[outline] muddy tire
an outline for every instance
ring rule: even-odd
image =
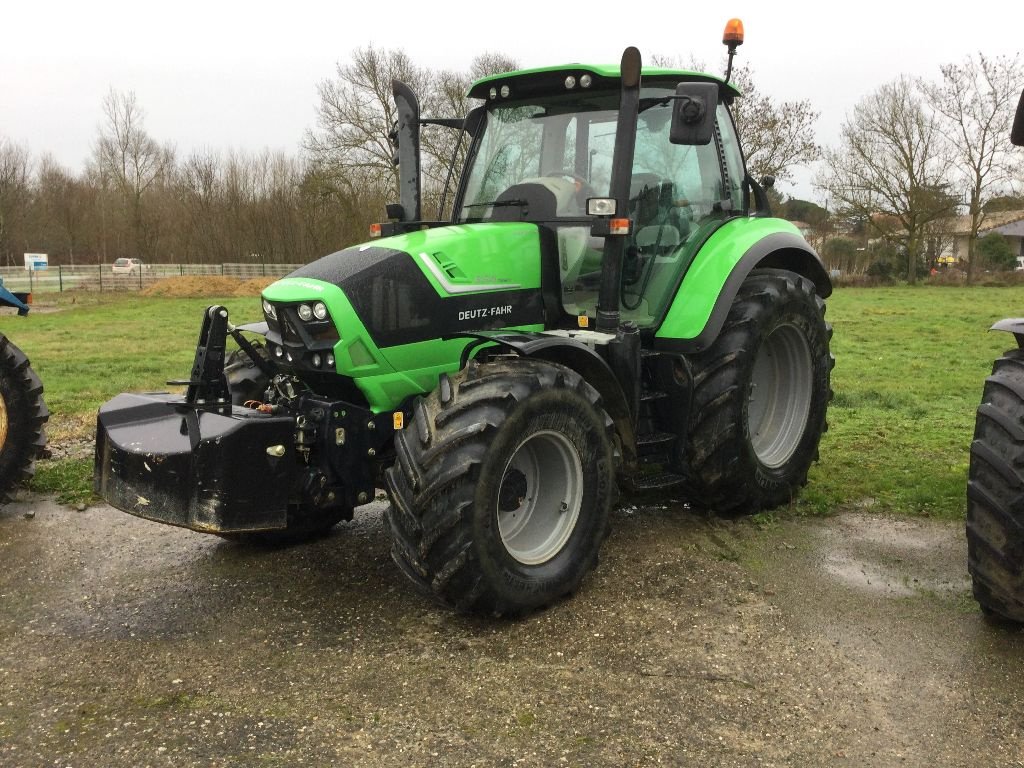
[[[693,356],[694,392],[683,462],[693,502],[721,513],[751,513],[789,503],[807,481],[808,468],[817,457],[819,440],[826,427],[826,410],[831,397],[830,376],[834,361],[828,347],[833,330],[824,320],[824,304],[810,281],[790,271],[765,269],[752,272],[742,284],[718,338],[706,352]]]
[[[392,557],[403,572],[419,589],[460,611],[493,615],[517,615],[547,605],[575,591],[597,561],[615,491],[611,420],[602,408],[598,393],[575,372],[555,364],[525,359],[485,363],[473,362],[453,378],[443,377],[437,390],[416,403],[414,421],[396,436],[397,462],[386,473],[391,505],[385,516],[392,540]]]
[[[40,456],[46,444],[44,425],[50,415],[43,400],[43,387],[39,378],[32,369],[28,359],[21,350],[0,333],[0,503],[9,500],[8,493],[17,485],[27,482],[34,475],[34,461]]]
[[[972,580],[974,596],[985,614],[1018,623],[1024,622],[1024,350],[1011,350],[995,362],[992,373],[986,380],[981,403],[977,411],[974,438],[971,445],[967,493],[967,515],[968,569]]]

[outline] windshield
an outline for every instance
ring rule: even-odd
[[[579,216],[583,214],[586,197],[608,196],[618,101],[618,92],[585,94],[574,92],[555,96],[538,97],[534,102],[502,105],[488,111],[483,135],[469,172],[460,217],[461,221],[488,219],[493,202],[509,202],[500,199],[503,193],[518,184],[537,183],[549,189],[556,199],[556,216]]]

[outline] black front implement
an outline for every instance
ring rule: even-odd
[[[188,385],[185,397],[168,394],[121,394],[102,406],[98,415],[94,487],[111,505],[138,516],[199,531],[217,533],[240,533],[285,529],[298,508],[316,513],[337,510],[349,518],[353,507],[373,499],[380,461],[387,461],[393,434],[393,420],[347,402],[324,399],[304,390],[300,381],[282,374],[272,379],[273,401],[258,410],[233,406],[223,370],[227,334],[237,335],[223,307],[210,307],[205,314],[190,380],[175,383]]]

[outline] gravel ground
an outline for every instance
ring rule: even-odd
[[[31,497],[0,512],[0,766],[458,766],[835,765],[1024,766],[1024,633],[985,622],[970,596],[962,525],[845,511],[825,519],[786,519],[766,526],[702,517],[673,502],[617,509],[600,565],[574,598],[521,621],[491,621],[458,616],[430,603],[407,587],[390,560],[378,501],[322,542],[289,548],[255,549],[133,518],[104,506],[77,511]]]

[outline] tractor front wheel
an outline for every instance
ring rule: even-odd
[[[26,482],[33,476],[35,459],[41,454],[46,444],[44,425],[50,415],[43,400],[43,387],[39,378],[32,369],[28,359],[21,350],[0,333],[0,503],[8,499],[7,494],[14,486]]]
[[[574,371],[552,363],[523,359],[483,363],[474,361],[454,378],[443,377],[438,390],[416,403],[414,422],[396,436],[397,462],[386,474],[391,504],[386,516],[392,539],[392,556],[403,572],[422,590],[461,611],[497,615],[516,615],[544,606],[574,591],[597,562],[599,546],[605,536],[615,487],[610,419],[601,407],[598,393]]]
[[[968,568],[972,581],[974,596],[986,614],[1017,623],[1024,623],[1024,425],[1024,349],[1008,351],[995,362],[992,373],[986,380],[981,403],[977,411],[974,438],[972,442],[967,491],[967,518]]]
[[[826,408],[831,398],[830,375],[834,362],[829,350],[831,327],[824,321],[824,304],[810,281],[788,270],[763,269],[753,271],[742,284],[718,338],[709,350],[693,357],[694,391],[684,462],[694,502],[720,512],[755,512],[788,503],[806,482],[809,466],[817,457],[818,444],[826,425]]]

